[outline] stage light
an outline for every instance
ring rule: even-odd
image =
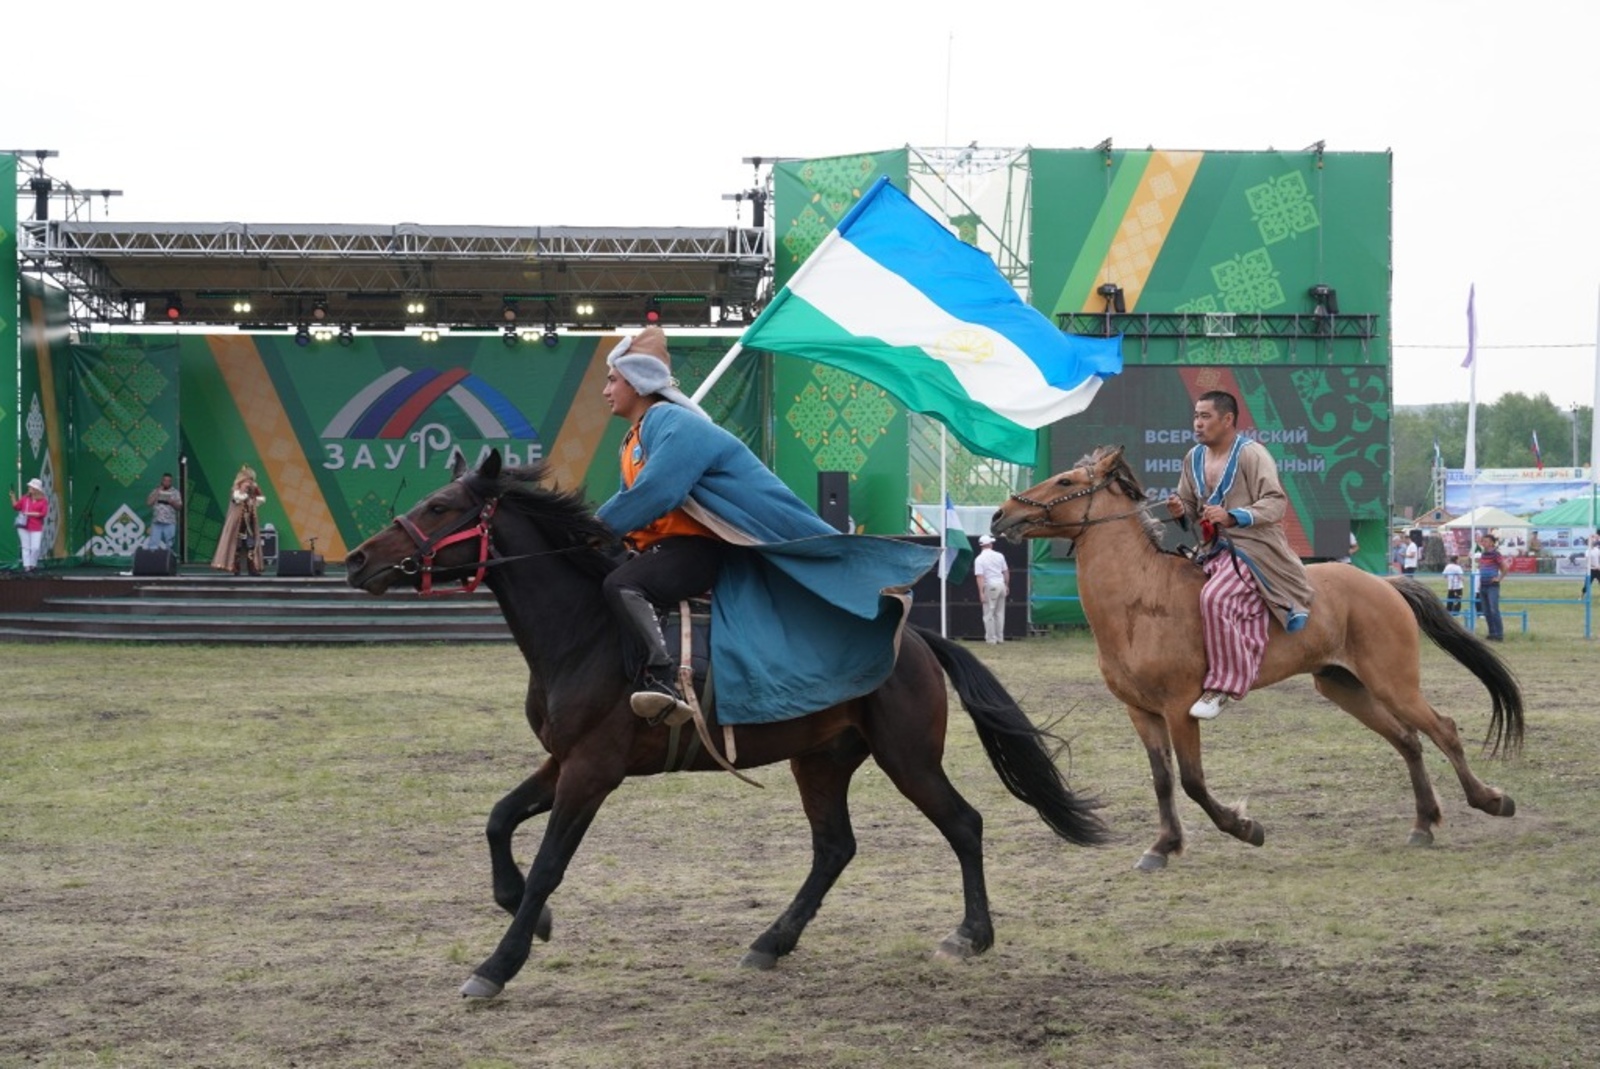
[[[1097,293],[1106,300],[1106,313],[1126,314],[1125,294],[1121,286],[1107,282],[1098,287]]]
[[[420,340],[426,343],[439,341],[440,333],[436,328],[426,328],[421,331]]]
[[[165,314],[169,321],[176,322],[182,318],[183,314],[183,304],[181,298],[176,295],[172,295],[167,298],[165,309]]]
[[[515,323],[517,319],[517,310],[514,302],[508,299],[503,301],[502,310],[502,318],[507,324]]]
[[[1328,285],[1319,283],[1311,287],[1308,291],[1308,295],[1315,301],[1317,306],[1314,314],[1336,316],[1340,314],[1336,290]]]
[[[513,348],[517,346],[519,342],[519,336],[517,331],[513,328],[508,327],[502,335],[502,343],[509,348]]]
[[[247,300],[239,300],[234,302],[232,307],[235,314],[248,314],[252,309],[251,303]]]
[[[543,334],[541,339],[544,346],[548,348],[556,348],[560,343],[560,337],[553,327],[549,327]]]
[[[312,326],[310,332],[311,339],[321,342],[331,341],[336,334],[332,327],[324,325]]]
[[[580,302],[574,306],[574,312],[576,316],[583,317],[587,317],[594,314],[594,304],[586,302]]]
[[[408,302],[405,307],[407,315],[415,316],[423,314],[425,310],[425,305],[421,300]]]
[[[311,316],[313,320],[320,322],[326,319],[327,315],[327,305],[325,300],[321,299],[313,300]]]
[[[294,340],[295,344],[300,347],[305,347],[309,345],[311,341],[311,336],[306,324],[302,323],[298,325]]]
[[[350,347],[353,343],[353,328],[351,324],[345,323],[339,328],[338,339],[339,344],[344,347]]]
[[[658,324],[661,318],[658,301],[654,298],[650,298],[646,302],[644,318],[647,323],[653,325]]]

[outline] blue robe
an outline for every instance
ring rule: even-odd
[[[878,688],[893,668],[899,636],[910,602],[909,587],[933,566],[939,550],[892,539],[839,534],[793,493],[740,440],[711,421],[671,404],[657,403],[646,412],[637,436],[646,460],[632,487],[624,488],[598,509],[597,516],[619,533],[633,532],[680,506],[728,543],[712,600],[711,670],[719,720],[737,724],[773,722],[810,713]]]

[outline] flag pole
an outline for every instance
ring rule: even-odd
[[[1594,391],[1592,401],[1590,476],[1591,488],[1589,523],[1589,538],[1596,537],[1597,520],[1596,513],[1597,481],[1600,477],[1600,294],[1597,294],[1597,317],[1595,353]],[[1585,597],[1585,639],[1592,637],[1592,625],[1591,610],[1593,594],[1592,584],[1585,584],[1589,597]]]
[[[1469,481],[1469,543],[1467,549],[1469,561],[1469,601],[1465,613],[1466,626],[1471,631],[1475,624],[1477,597],[1480,586],[1478,561],[1473,552],[1476,542],[1476,487],[1477,471],[1476,448],[1476,380],[1477,362],[1475,358],[1476,338],[1475,309],[1475,283],[1469,289],[1469,301],[1467,311],[1467,352],[1463,365],[1469,369],[1469,402],[1465,451],[1465,464]]]
[[[941,420],[939,424],[940,438],[940,485],[941,519],[940,546],[942,554],[948,545],[948,526],[950,507],[945,503],[949,502],[946,465],[947,433],[945,425]],[[940,636],[948,639],[948,568],[940,583]]]

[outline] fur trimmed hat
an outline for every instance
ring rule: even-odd
[[[655,395],[709,420],[703,409],[680,390],[670,371],[670,358],[664,333],[659,327],[652,326],[619,341],[607,357],[607,363],[641,396]]]

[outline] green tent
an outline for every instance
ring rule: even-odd
[[[1591,507],[1600,513],[1600,505],[1592,506],[1589,494],[1569,500],[1532,516],[1527,522],[1533,526],[1544,528],[1574,527],[1587,528],[1591,526]]]

